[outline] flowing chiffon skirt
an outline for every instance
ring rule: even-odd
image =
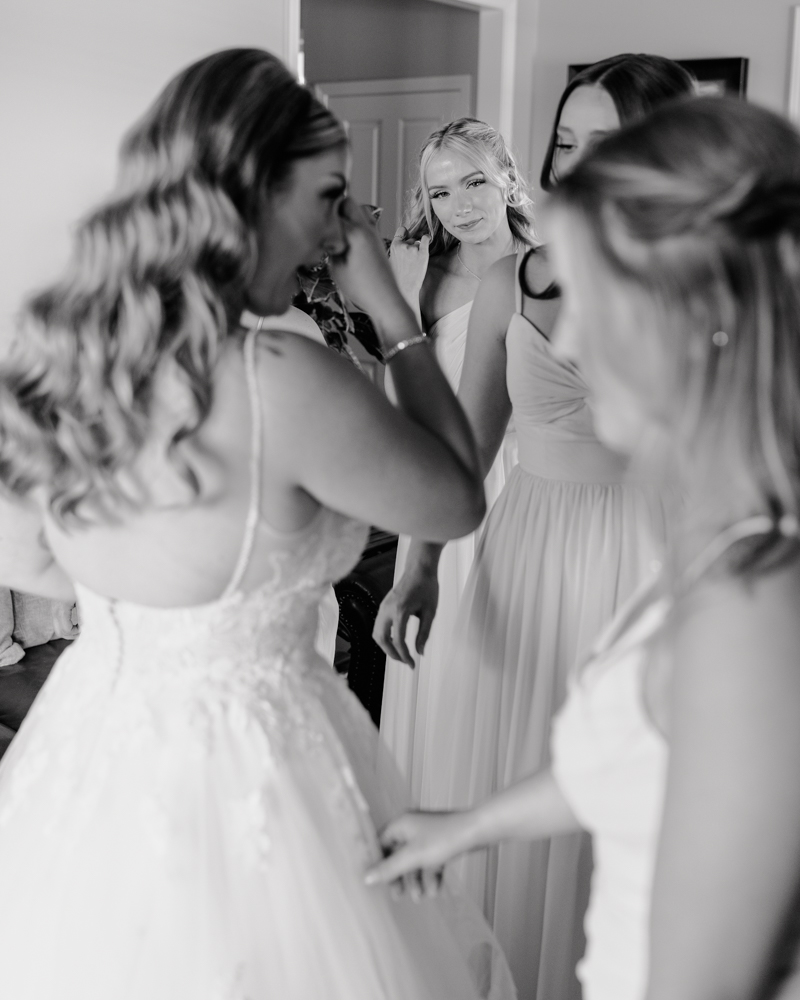
[[[567,676],[618,608],[651,570],[664,529],[662,508],[655,491],[631,485],[564,482],[540,478],[517,466],[489,516],[462,600],[450,653],[442,667],[441,688],[448,696],[440,711],[440,726],[429,743],[421,787],[421,803],[432,808],[465,807],[548,765],[551,720],[565,698]],[[588,899],[591,858],[588,836],[575,834],[535,843],[509,843],[470,856],[456,866],[469,892],[484,909],[507,956],[521,999],[564,1000],[581,996],[574,969],[584,947],[582,921]]]

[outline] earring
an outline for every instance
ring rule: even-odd
[[[729,343],[729,338],[726,332],[719,330],[713,334],[712,339],[713,344],[718,348],[722,348]]]

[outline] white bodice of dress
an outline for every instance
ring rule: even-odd
[[[565,704],[554,721],[552,733],[553,772],[574,813],[593,837],[594,867],[591,898],[585,921],[588,949],[577,970],[586,1000],[642,1000],[646,983],[649,906],[666,782],[668,746],[651,722],[644,707],[642,684],[650,639],[663,625],[670,604],[665,598],[650,604],[628,629],[619,634],[619,625],[642,600],[641,591],[622,610],[599,642],[590,663],[572,679]]]

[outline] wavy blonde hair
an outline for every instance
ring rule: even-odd
[[[430,235],[430,252],[432,256],[443,254],[457,246],[459,241],[443,227],[433,211],[426,181],[426,169],[435,154],[448,149],[458,152],[485,174],[488,181],[498,187],[503,193],[507,208],[507,217],[513,238],[518,247],[535,245],[533,206],[526,183],[520,175],[514,158],[500,133],[482,121],[466,117],[452,121],[432,133],[424,143],[419,155],[419,179],[411,194],[404,221],[408,240],[418,240],[424,235]]]
[[[191,412],[172,437],[169,454],[196,494],[199,482],[175,449],[181,440],[197,431],[211,410],[215,362],[221,342],[235,331],[256,259],[256,225],[259,196],[289,179],[293,161],[323,152],[347,141],[341,124],[271,54],[251,48],[218,52],[191,65],[172,80],[122,142],[118,180],[110,197],[78,224],[70,263],[60,281],[30,298],[22,311],[20,332],[0,374],[0,483],[13,494],[25,498],[35,487],[46,486],[52,515],[61,523],[86,521],[88,513],[110,519],[122,508],[142,507],[148,491],[133,481],[132,466],[150,434],[155,413],[155,380],[169,363],[189,390]]]
[[[761,572],[798,554],[798,540],[784,537],[779,530],[781,517],[800,513],[800,134],[780,116],[733,98],[692,98],[659,108],[646,119],[603,139],[553,191],[553,207],[573,213],[588,239],[589,251],[651,303],[656,333],[673,368],[663,376],[674,379],[680,398],[680,441],[690,443],[696,466],[726,483],[733,467],[746,471],[760,509],[774,519],[773,533],[738,544],[729,564],[734,573]],[[609,352],[608,361],[619,374],[625,366]]]

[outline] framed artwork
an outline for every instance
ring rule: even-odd
[[[800,126],[800,6],[795,5],[792,10],[792,39],[790,61],[790,75],[787,112],[789,119]]]
[[[676,61],[692,73],[698,81],[701,94],[730,94],[746,97],[749,60],[745,57],[731,57],[729,58],[697,59],[680,59]],[[579,72],[592,64],[573,64],[568,67],[568,83]]]

